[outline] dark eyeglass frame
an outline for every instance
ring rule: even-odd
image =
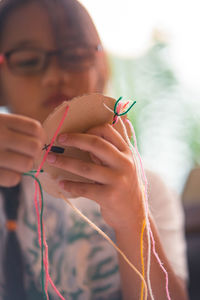
[[[81,71],[87,69],[87,67],[81,67],[81,65],[76,69],[77,68],[67,66],[66,63],[64,66],[63,62],[64,52],[65,54],[69,53],[71,54],[73,53],[73,49],[85,50],[89,52],[89,51],[93,51],[94,56],[103,52],[103,48],[101,44],[99,44],[94,46],[84,45],[80,45],[73,48],[71,45],[70,48],[63,49],[49,50],[49,51],[42,49],[34,47],[18,48],[13,49],[8,51],[4,53],[0,53],[0,65],[5,61],[6,61],[9,68],[12,72],[13,73],[17,75],[33,75],[38,74],[44,72],[47,68],[49,64],[50,60],[52,56],[57,56],[58,61],[61,68],[70,71]],[[26,51],[24,50],[30,51],[34,51],[40,53],[43,57],[42,63],[39,69],[28,72],[21,70],[22,71],[17,70],[13,66],[10,61],[12,54],[21,51]],[[68,51],[70,50],[71,52]]]

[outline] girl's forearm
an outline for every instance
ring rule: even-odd
[[[140,241],[142,225],[142,221],[141,224],[133,224],[128,228],[123,228],[115,232],[118,246],[126,255],[131,262],[142,274],[141,259],[141,252]],[[183,281],[175,274],[173,269],[170,264],[165,254],[163,249],[154,223],[150,216],[150,222],[156,245],[156,250],[162,263],[168,274],[169,284],[169,292],[171,299],[176,300],[186,300],[188,299],[185,285]],[[119,256],[119,260],[120,272],[123,296],[123,300],[131,300],[140,299],[141,291],[141,280],[138,275],[134,272],[121,256]],[[167,300],[166,287],[166,278],[164,272],[162,271],[156,258],[151,250],[151,262],[150,275],[151,285],[154,297],[155,300]],[[146,278],[147,254],[147,236],[145,230],[144,235],[144,244],[143,253],[145,268],[145,280]],[[148,294],[148,299],[150,299],[149,292]]]

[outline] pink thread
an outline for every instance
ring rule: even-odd
[[[148,198],[147,189],[148,183],[145,173],[143,166],[142,160],[140,154],[138,150],[137,143],[137,141],[134,129],[132,123],[127,119],[126,118],[126,122],[130,125],[133,137],[135,150],[136,150],[137,156],[138,156],[141,168],[142,174],[143,179],[145,187],[145,193],[146,201],[145,205],[147,216],[148,214]],[[151,230],[149,222],[149,220],[146,221],[148,221],[147,223],[147,227]]]
[[[121,107],[121,103],[118,103],[116,110],[117,114],[115,114],[113,118],[113,122],[112,125],[114,126],[118,121],[119,116],[118,115],[120,111]]]
[[[42,222],[43,230],[43,243],[45,247],[45,251],[44,264],[46,277],[45,286],[45,290],[47,298],[47,300],[49,300],[48,291],[48,281],[49,281],[57,295],[63,300],[65,300],[65,299],[60,293],[57,289],[52,280],[49,274],[48,257],[48,246],[45,238],[44,225]],[[40,165],[37,170],[37,172],[35,176],[37,178],[46,160],[48,154],[54,142],[67,115],[69,108],[69,106],[67,106],[63,116],[57,128],[49,146],[44,156]],[[38,188],[38,184],[36,181],[35,186],[35,193],[34,200],[38,223],[38,237],[40,248],[41,246],[41,236],[40,219],[38,205],[37,198]],[[39,196],[40,210],[41,208],[41,194],[39,190]]]
[[[148,184],[144,169],[143,167],[142,160],[137,147],[137,142],[135,132],[132,124],[127,118],[126,120],[128,123],[130,125],[133,136],[135,149],[139,159],[142,172],[143,179],[145,184],[145,192],[146,202],[145,207],[147,215],[148,217],[148,201],[147,186]],[[149,230],[152,241],[153,247],[153,252],[159,264],[165,275],[166,279],[166,292],[168,300],[171,300],[169,292],[168,281],[169,283],[168,274],[166,270],[163,266],[158,254],[157,253],[155,247],[155,241],[150,225],[149,220],[148,218],[147,226],[148,230]]]
[[[48,288],[49,276],[50,278],[49,273],[49,271],[48,260],[49,262],[48,257],[48,246],[46,242],[45,235],[44,237],[45,253],[45,258],[44,262],[45,268],[46,277],[45,280],[46,278],[45,283],[45,289],[47,295],[48,293]],[[44,231],[44,225],[43,227],[43,233]]]
[[[44,163],[45,163],[47,156],[49,152],[50,151],[53,144],[56,139],[57,136],[64,121],[67,115],[69,108],[69,106],[67,106],[63,116],[54,135],[49,146],[47,150],[39,167],[38,168],[37,172],[35,176],[35,177],[39,177],[38,176],[42,168]]]
[[[116,115],[113,117],[113,121],[112,125],[115,125],[116,124],[118,120],[118,116]]]
[[[59,297],[63,300],[65,300],[65,299],[60,293],[55,286],[51,278],[52,277],[49,277],[49,281],[54,290]]]
[[[48,292],[48,283],[49,281],[52,286],[57,295],[63,300],[65,300],[58,290],[53,282],[53,281],[49,273],[48,256],[48,246],[46,241],[44,227],[44,223],[43,225],[43,232],[44,240],[43,238],[45,249],[45,257],[44,262],[46,278],[45,285],[45,290],[47,294]],[[40,207],[41,209],[41,203],[42,205],[41,198],[41,193],[39,193]]]
[[[140,162],[141,168],[142,173],[144,182],[147,187],[148,184],[147,180],[143,166],[142,160],[138,150],[137,143],[137,141],[134,129],[132,123],[127,119],[126,118],[126,122],[130,125],[133,137],[134,142],[134,146]]]
[[[44,261],[45,271],[46,276],[45,279],[45,291],[47,296],[47,300],[49,300],[48,291],[48,284],[50,275],[49,274],[48,256],[48,245],[47,245],[45,237],[44,237],[45,253]],[[43,233],[44,231],[44,226],[43,228]]]
[[[151,239],[152,239],[153,248],[153,252],[159,264],[165,275],[166,281],[166,292],[168,300],[171,300],[170,293],[169,295],[168,282],[168,274],[165,268],[164,268],[162,263],[159,257],[159,256],[156,251],[155,246],[155,239],[154,239],[152,231],[150,230]]]
[[[114,125],[118,122],[119,114],[120,116],[120,111],[121,111],[123,112],[126,107],[127,107],[130,102],[128,101],[124,104],[123,105],[120,101],[118,104],[116,108],[116,113],[113,118],[113,122],[112,125]]]

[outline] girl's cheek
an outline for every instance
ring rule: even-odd
[[[91,87],[96,90],[97,88],[100,74],[97,72],[99,72],[97,66],[94,66],[90,71],[89,77],[90,76]]]
[[[96,68],[95,67],[91,69],[88,75],[89,79],[88,82],[89,80],[89,87],[88,87],[91,92],[96,92],[97,88],[98,77]]]

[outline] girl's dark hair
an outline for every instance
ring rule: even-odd
[[[93,22],[86,9],[76,0],[0,0],[0,40],[1,42],[1,37],[5,23],[10,14],[20,7],[27,5],[31,3],[37,3],[45,8],[45,10],[49,16],[52,27],[54,34],[55,39],[58,47],[66,46],[72,42],[88,44],[101,43],[100,39],[95,26]],[[103,92],[109,76],[108,64],[105,52],[99,56],[96,62],[96,68],[98,76],[98,80],[95,92]],[[66,30],[63,28],[69,28]],[[69,30],[70,28],[70,36],[69,34]]]

